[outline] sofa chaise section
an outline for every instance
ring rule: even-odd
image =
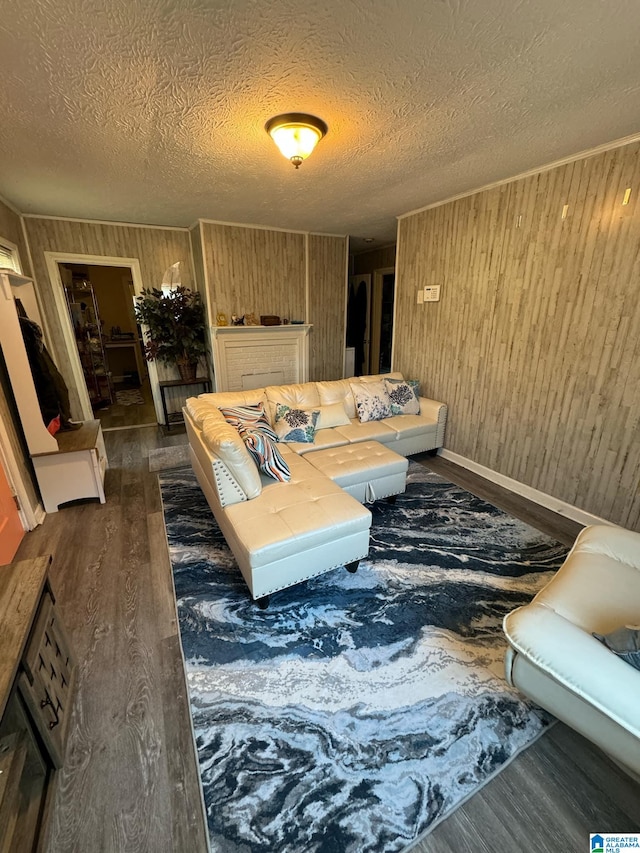
[[[419,414],[402,414],[366,422],[359,421],[349,379],[268,387],[236,392],[208,393],[187,400],[184,411],[192,464],[199,483],[254,599],[263,599],[273,592],[345,564],[353,571],[358,561],[368,553],[371,514],[360,502],[403,491],[407,464],[393,466],[393,459],[439,447],[443,444],[447,410],[445,404],[419,397]],[[273,427],[279,406],[320,412],[313,442],[279,442],[277,446],[292,472],[290,482],[281,482],[260,474],[237,430],[224,417],[220,408],[261,405]],[[367,450],[338,460],[343,473],[353,469],[343,484],[344,474],[335,477],[342,485],[332,481],[329,467],[308,462],[316,451],[344,448],[359,443]],[[379,377],[360,377],[362,382],[381,381]],[[395,373],[388,377],[401,381],[402,375]],[[375,448],[389,448],[383,454]]]

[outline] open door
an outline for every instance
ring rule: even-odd
[[[355,376],[365,375],[371,372],[369,368],[370,354],[370,338],[371,274],[349,276],[349,285],[347,313],[346,346],[354,348],[354,372]]]
[[[25,533],[15,501],[2,464],[0,464],[0,566],[8,565],[13,559]]]

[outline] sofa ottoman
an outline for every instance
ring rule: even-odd
[[[362,503],[371,502],[383,498],[397,495],[405,491],[408,459],[396,453],[389,448],[374,440],[316,451],[305,456],[307,461],[344,490]]]

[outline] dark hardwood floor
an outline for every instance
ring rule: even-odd
[[[138,390],[145,402],[141,404],[136,403],[128,405],[119,402],[114,391],[114,401],[110,406],[95,411],[94,417],[101,421],[103,432],[143,426],[156,425],[157,419],[149,380],[147,376],[138,388],[126,386],[118,386],[119,390]]]
[[[148,471],[148,453],[152,448],[186,443],[184,432],[166,436],[156,427],[112,431],[105,436],[110,465],[106,480],[107,503],[72,506],[47,517],[43,525],[26,536],[16,559],[53,553],[52,582],[79,664],[78,687],[64,769],[60,773],[51,811],[48,853],[199,853],[208,849],[193,745],[157,476]],[[553,728],[414,848],[419,853],[467,853],[521,853],[552,848],[573,853],[587,853],[589,831],[630,831],[640,829],[640,788],[585,740],[560,723]],[[510,494],[441,458],[422,457],[421,461],[441,474],[570,545],[579,526]]]

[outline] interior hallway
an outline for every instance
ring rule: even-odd
[[[100,851],[107,853],[195,853],[207,850],[170,571],[157,477],[148,471],[148,453],[153,448],[187,443],[183,432],[165,436],[158,427],[111,431],[105,436],[110,465],[106,478],[107,504],[89,503],[67,508],[48,516],[41,527],[26,535],[16,559],[53,553],[51,580],[80,667],[65,766],[59,776],[50,821],[49,853]],[[414,848],[421,853],[514,853],[547,848],[551,837],[559,850],[586,851],[590,830],[632,831],[640,829],[640,788],[590,744],[559,723]],[[577,527],[439,458],[423,457],[424,464],[570,544]]]

